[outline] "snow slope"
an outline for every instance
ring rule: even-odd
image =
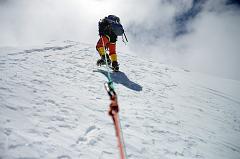
[[[58,42],[53,41],[37,46],[33,46],[13,48],[8,47],[0,48],[0,159],[39,159],[45,158],[68,159],[114,159],[119,158],[115,134],[111,118],[107,114],[109,99],[103,85],[106,80],[106,67],[96,68],[95,63],[98,57],[94,46],[71,41]],[[240,82],[205,75],[184,70],[138,57],[132,54],[119,52],[119,59],[121,72],[111,74],[119,100],[121,121],[127,152],[129,159],[193,159],[197,158],[206,159],[240,159]]]

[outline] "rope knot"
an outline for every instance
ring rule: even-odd
[[[111,100],[111,102],[109,108],[109,115],[112,116],[117,113],[119,112],[119,108],[116,95],[115,95],[110,98]]]

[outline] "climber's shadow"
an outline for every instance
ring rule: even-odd
[[[128,88],[133,90],[136,91],[142,91],[142,86],[130,80],[129,79],[125,74],[125,73],[120,71],[118,72],[110,72],[110,76],[114,83],[119,84],[121,84]],[[99,72],[103,74],[108,78],[108,72],[104,70],[100,69],[98,69],[93,72]]]

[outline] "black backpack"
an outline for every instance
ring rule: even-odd
[[[110,15],[106,17],[101,21],[99,23],[99,31],[107,29],[111,29],[117,37],[118,36],[122,36],[124,34],[124,30],[123,27],[120,22],[120,18],[114,15]],[[108,26],[105,26],[106,25]]]

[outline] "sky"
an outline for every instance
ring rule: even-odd
[[[122,23],[129,41],[125,46],[119,37],[117,50],[121,53],[128,51],[147,58],[153,58],[159,62],[174,65],[186,69],[200,72],[231,79],[240,80],[240,62],[240,47],[239,43],[240,39],[240,3],[235,0],[153,0],[146,1],[142,0],[51,0],[0,0],[0,46],[20,46],[24,45],[37,44],[51,40],[74,40],[87,43],[94,46],[98,39],[98,31],[97,24],[99,20],[110,14],[114,14],[120,17]]]

